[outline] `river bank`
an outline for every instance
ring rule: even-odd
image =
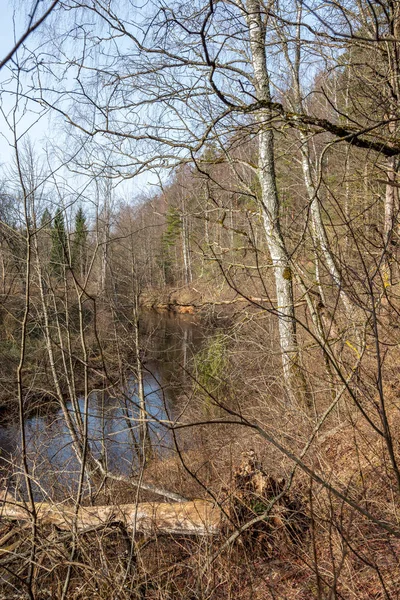
[[[206,338],[208,329],[196,319],[170,314],[159,315],[154,311],[143,311],[140,321],[140,336],[142,373],[153,453],[167,456],[173,446],[170,432],[163,428],[162,423],[178,411],[178,402],[184,388],[190,384],[185,371]],[[89,379],[90,386],[88,424],[88,441],[94,456],[106,462],[109,469],[118,475],[131,476],[138,468],[137,438],[140,400],[138,396],[137,380],[134,372],[125,371],[122,375],[115,370],[114,382],[99,376]],[[73,490],[79,475],[79,466],[73,449],[71,435],[65,422],[63,410],[54,394],[31,389],[25,402],[25,433],[27,452],[31,466],[35,466],[35,488],[53,497],[60,497],[60,491],[67,483],[65,473],[67,464],[69,484]],[[18,463],[20,448],[19,426],[17,416],[17,403],[7,402],[3,409],[3,417],[0,427],[0,448],[3,459]],[[63,390],[65,405],[73,418],[78,406],[83,420],[85,416],[84,409],[83,379],[76,374],[74,388],[76,395],[75,401],[69,397],[68,386]],[[135,364],[133,354],[131,362],[126,356],[126,365]]]

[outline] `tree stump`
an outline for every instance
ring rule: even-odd
[[[250,548],[264,554],[271,556],[280,549],[299,544],[304,538],[309,526],[309,520],[306,513],[305,506],[300,497],[293,492],[286,490],[285,479],[276,479],[264,471],[253,450],[243,453],[243,461],[234,477],[234,491],[230,501],[229,511],[232,523],[238,528],[243,530],[240,536],[241,543]],[[256,521],[249,527],[245,526],[253,521]]]

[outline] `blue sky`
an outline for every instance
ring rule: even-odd
[[[0,28],[0,60],[2,60],[15,45],[15,41],[19,39],[24,32],[29,18],[29,14],[32,7],[35,3],[30,0],[0,0],[1,11]],[[7,142],[10,137],[10,132],[4,120],[3,114],[0,118],[0,164],[7,164],[12,160],[13,152]],[[12,96],[8,93],[3,92],[8,89],[7,79],[9,79],[11,62],[0,70],[1,106],[6,114],[14,105]],[[47,128],[47,123],[43,122],[35,129],[31,131],[30,135],[33,140],[39,140],[44,135]],[[44,7],[49,5],[46,0]]]
[[[30,13],[37,0],[0,0],[0,61],[5,57],[25,31],[29,18]],[[21,120],[18,131],[21,136],[29,127],[29,137],[39,155],[46,144],[46,138],[53,132],[50,118],[46,116],[30,129],[32,118],[27,117]],[[157,182],[153,174],[148,173],[141,176],[134,181],[126,181],[119,187],[118,195],[128,198],[150,191]],[[7,171],[7,167],[13,162],[14,152],[8,143],[11,139],[11,133],[4,118],[3,114],[0,114],[0,166]],[[14,97],[7,91],[10,87],[8,80],[12,63],[8,63],[0,72],[0,101],[2,110],[6,113],[12,110],[14,103]],[[33,47],[37,44],[39,31],[28,39],[26,44]],[[40,0],[39,9],[44,12],[52,0]],[[75,178],[75,185],[79,187],[79,181]]]

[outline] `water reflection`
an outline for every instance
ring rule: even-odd
[[[155,452],[167,454],[172,446],[171,434],[164,424],[175,413],[177,398],[185,378],[185,368],[204,337],[204,333],[192,320],[166,316],[149,315],[142,321],[141,336],[146,358],[144,376],[144,389],[148,414],[150,418],[150,437]],[[118,398],[101,391],[90,394],[88,414],[89,446],[95,457],[105,462],[109,470],[127,476],[133,475],[138,467],[138,398],[136,394],[136,382],[132,377]],[[65,497],[66,487],[73,493],[79,474],[79,465],[72,446],[70,434],[61,410],[50,414],[33,416],[25,423],[29,465],[34,483],[34,492],[37,500],[48,495],[53,498]],[[12,476],[12,485],[23,488],[22,477],[15,475],[20,456],[20,436],[17,424],[10,423],[0,428],[0,445],[4,462]],[[84,411],[84,398],[79,398],[79,405],[82,416]],[[73,408],[70,402],[67,409],[73,414]]]

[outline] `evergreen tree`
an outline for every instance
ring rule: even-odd
[[[68,261],[67,237],[65,227],[63,212],[59,209],[58,209],[54,218],[53,227],[51,233],[52,242],[51,255],[51,265],[55,274],[60,275],[62,274]]]
[[[88,232],[85,215],[82,207],[79,207],[75,216],[75,229],[72,250],[72,264],[82,276],[84,275],[85,265],[86,244],[87,242]]]
[[[47,229],[47,230],[51,228],[52,215],[51,214],[48,208],[46,207],[42,214],[42,216],[40,222],[40,228]]]

